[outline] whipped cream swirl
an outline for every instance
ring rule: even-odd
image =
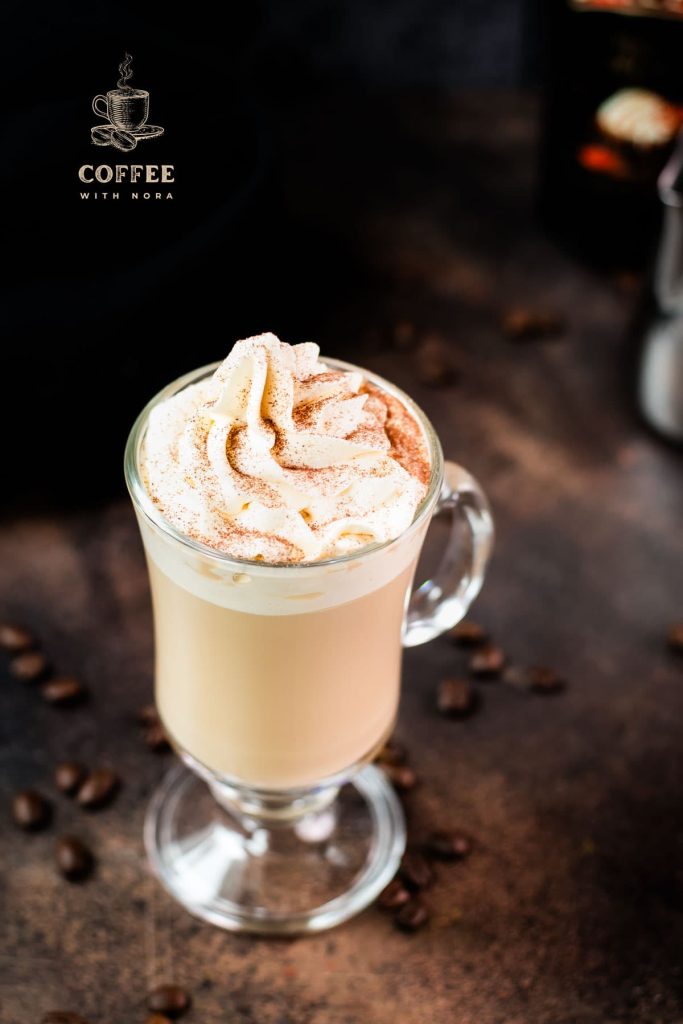
[[[143,475],[148,492],[164,517],[183,533],[235,558],[285,562],[313,561],[348,553],[371,543],[391,540],[408,528],[426,491],[430,472],[428,449],[419,423],[399,400],[366,382],[361,373],[330,370],[318,361],[319,347],[311,342],[290,346],[268,333],[238,342],[213,376],[190,386],[156,406],[150,415],[141,456]]]

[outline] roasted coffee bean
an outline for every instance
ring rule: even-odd
[[[180,986],[171,984],[166,984],[158,987],[151,992],[148,997],[148,1007],[151,1011],[167,1015],[168,1017],[175,1018],[183,1015],[189,1008],[191,1004],[191,998],[188,992]]]
[[[502,330],[511,339],[520,341],[544,338],[561,334],[565,330],[565,325],[561,316],[554,311],[521,307],[514,307],[505,314],[502,321]]]
[[[457,830],[447,831],[438,830],[432,833],[425,842],[425,852],[430,856],[436,859],[445,861],[460,860],[468,856],[472,847],[472,842],[469,836]]]
[[[4,622],[6,623],[0,623],[0,648],[12,653],[17,653],[28,650],[36,644],[35,638],[31,632],[22,625]]]
[[[451,678],[440,681],[437,696],[437,708],[441,714],[451,717],[466,717],[474,711],[478,701],[478,696],[472,685],[466,680]]]
[[[529,679],[529,687],[534,693],[548,694],[559,693],[565,686],[565,682],[554,669],[543,666],[533,666],[528,669]]]
[[[82,784],[86,776],[86,770],[81,764],[71,761],[67,761],[59,764],[55,770],[54,775],[55,786],[62,792],[69,795],[73,795]]]
[[[41,1024],[90,1024],[87,1020],[80,1015],[76,1013],[65,1011],[50,1011],[41,1017]]]
[[[74,677],[66,676],[54,678],[41,686],[41,693],[46,702],[58,706],[70,706],[79,703],[85,699],[87,692],[84,686]]]
[[[151,1013],[147,1018],[145,1024],[171,1024],[171,1018],[163,1014],[157,1013]]]
[[[91,873],[94,863],[94,859],[90,849],[76,836],[63,836],[58,841],[56,847],[56,858],[57,866],[61,874],[70,881],[81,881]]]
[[[491,645],[487,645],[474,652],[469,661],[469,670],[474,675],[483,678],[490,678],[499,675],[505,665],[506,659],[504,651],[499,647]]]
[[[51,807],[48,801],[39,793],[33,790],[24,790],[15,795],[12,807],[14,821],[21,828],[28,831],[36,831],[45,827],[49,822],[51,815]]]
[[[455,366],[449,349],[444,339],[439,334],[428,334],[423,339],[415,355],[418,378],[422,384],[432,387],[445,387],[452,383],[456,378]]]
[[[408,851],[403,855],[399,870],[399,875],[408,888],[416,890],[425,888],[430,885],[434,878],[434,873],[432,867],[423,855],[416,851]]]
[[[406,765],[401,765],[383,764],[382,769],[394,788],[400,792],[405,792],[414,788],[417,782],[417,778],[413,769]]]
[[[417,898],[413,898],[402,907],[401,907],[395,916],[394,921],[397,928],[403,931],[410,932],[414,932],[425,926],[429,920],[429,914],[424,904]]]
[[[460,646],[472,647],[486,643],[488,639],[488,633],[482,626],[470,620],[463,620],[450,630],[447,636]]]
[[[406,764],[408,759],[408,752],[404,745],[393,739],[389,739],[380,750],[375,760],[382,765],[401,766]]]
[[[12,675],[23,682],[36,682],[45,676],[49,669],[48,659],[41,651],[26,651],[15,656],[10,663],[9,669]]]
[[[157,722],[146,727],[143,734],[144,740],[148,748],[156,753],[162,753],[170,750],[170,743],[167,735],[161,723]]]
[[[673,652],[678,654],[683,655],[683,623],[678,623],[670,626],[667,636],[668,646]]]
[[[408,902],[411,898],[410,892],[399,878],[394,878],[385,888],[380,894],[377,900],[377,904],[381,909],[391,911],[398,909]]]
[[[553,669],[542,666],[525,667],[515,665],[506,667],[503,673],[503,681],[508,684],[517,688],[541,694],[550,694],[557,693],[565,688],[565,682],[559,674]]]
[[[91,772],[82,783],[77,792],[77,802],[86,809],[95,809],[103,807],[113,799],[120,785],[119,777],[109,768],[100,768]]]

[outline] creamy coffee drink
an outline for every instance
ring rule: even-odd
[[[140,522],[150,569],[155,622],[157,703],[164,723],[176,745],[212,771],[241,783],[270,790],[305,787],[344,772],[371,754],[391,731],[398,706],[403,615],[427,521],[410,528],[430,481],[429,449],[420,421],[406,402],[364,379],[363,373],[326,367],[315,344],[286,345],[270,334],[238,342],[220,367],[157,404],[151,411],[138,459],[148,494],[176,537],[141,515]]]

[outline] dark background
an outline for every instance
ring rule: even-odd
[[[5,162],[2,181],[7,269],[0,286],[5,331],[3,434],[18,437],[5,458],[13,482],[10,504],[18,509],[72,501],[76,492],[79,459],[93,446],[88,495],[100,498],[123,486],[116,471],[127,428],[145,399],[180,372],[224,356],[236,338],[271,329],[290,342],[318,336],[323,319],[359,288],[371,286],[375,271],[343,239],[307,213],[286,168],[307,155],[294,149],[288,126],[292,110],[335,97],[517,86],[538,80],[539,21],[531,5],[520,2],[462,3],[264,2],[245,5],[194,4],[191,10],[160,5],[24,5],[5,12],[4,109]],[[140,143],[133,155],[91,145],[92,97],[114,87],[125,51],[133,54],[133,85],[150,91],[150,122],[165,127],[164,137]],[[120,200],[80,200],[79,165],[89,163],[173,163],[173,201],[129,200],[130,185],[120,186]],[[318,168],[319,199],[331,207],[343,201],[329,144],[326,153],[313,137],[306,140]],[[366,182],[355,180],[349,209],[371,206],[386,184],[368,168]],[[352,335],[334,354],[362,359],[363,343]],[[31,455],[40,452],[39,472]]]
[[[246,5],[193,4],[192,11],[160,5],[24,5],[6,9],[2,132],[4,156],[1,186],[6,267],[0,282],[6,384],[0,410],[2,435],[18,438],[5,454],[10,510],[88,503],[121,493],[120,456],[130,424],[150,396],[183,371],[223,357],[236,339],[271,329],[289,342],[312,338],[334,347],[333,354],[364,363],[375,291],[384,273],[355,227],[377,217],[386,198],[417,181],[411,156],[390,161],[377,143],[383,129],[408,138],[448,97],[479,97],[479,128],[490,136],[490,147],[472,142],[458,161],[443,224],[452,242],[491,253],[497,246],[494,205],[512,184],[507,154],[492,155],[508,127],[499,117],[512,93],[536,96],[537,138],[530,157],[534,202],[519,225],[520,236],[538,220],[576,250],[579,261],[646,268],[659,211],[652,179],[647,189],[583,179],[573,157],[599,102],[623,85],[648,85],[683,104],[683,78],[679,71],[683,23],[595,14],[570,15],[566,0],[496,0],[490,3],[405,0],[389,3],[260,0]],[[90,110],[93,97],[114,87],[125,52],[133,54],[131,85],[150,91],[150,123],[164,127],[164,136],[140,142],[132,154],[91,144],[90,129],[103,121]],[[77,178],[81,164],[173,164],[172,199],[131,199],[132,185],[83,185]],[[344,337],[327,326],[365,294],[364,322],[350,322]],[[482,223],[469,227],[472,202],[490,205]],[[90,484],[83,495],[79,468],[87,457]],[[490,166],[495,194],[492,204],[483,185]],[[140,195],[167,189],[142,183],[134,186]],[[447,342],[457,356],[460,340],[456,330]]]

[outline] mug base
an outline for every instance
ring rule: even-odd
[[[405,823],[399,801],[382,772],[374,766],[366,766],[341,788],[335,800],[285,827],[272,828],[251,819],[238,820],[215,800],[208,785],[181,764],[173,768],[161,783],[150,804],[145,821],[145,846],[152,866],[166,890],[192,914],[219,927],[233,931],[276,935],[309,933],[328,929],[350,918],[371,904],[396,873],[405,847]]]

